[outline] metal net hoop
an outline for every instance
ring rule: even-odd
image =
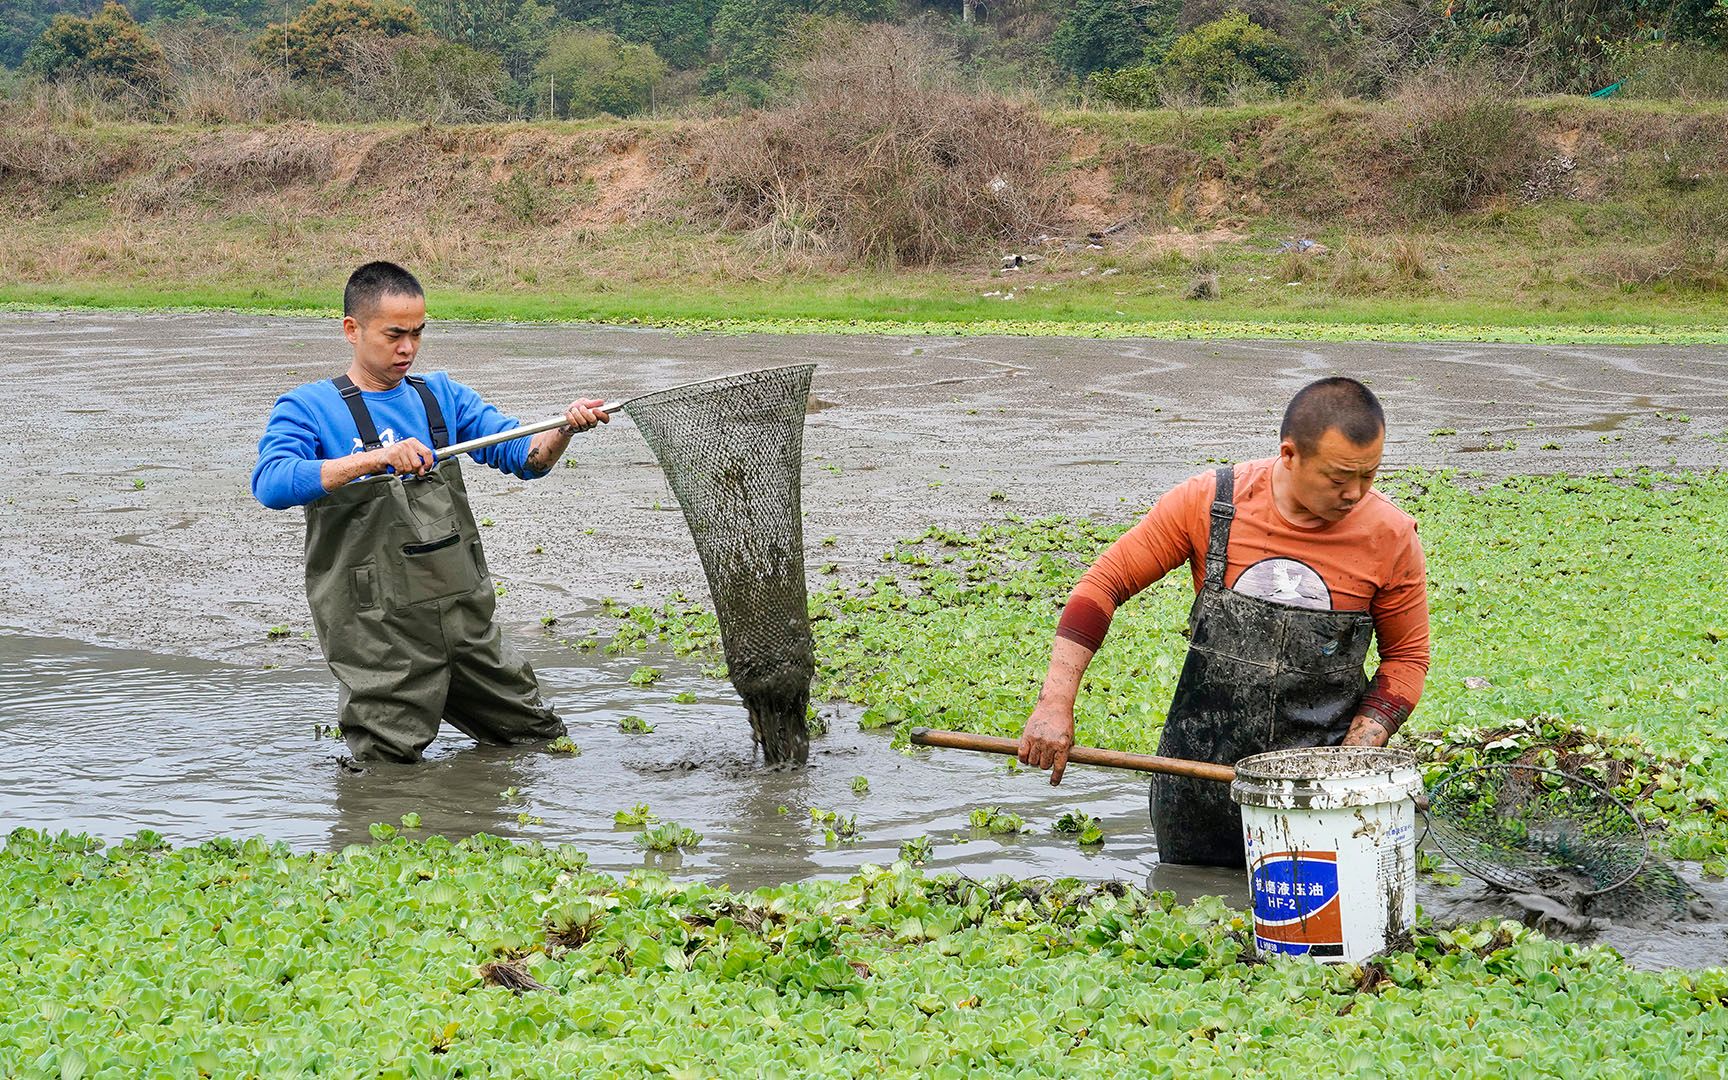
[[[1444,777],[1428,791],[1427,831],[1448,857],[1475,876],[1510,891],[1580,899],[1614,890],[1632,880],[1649,860],[1649,844],[1642,825],[1630,808],[1599,784],[1575,774],[1532,765],[1490,764],[1460,770]]]

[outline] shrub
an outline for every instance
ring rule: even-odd
[[[382,0],[318,0],[291,22],[271,25],[254,43],[252,48],[263,64],[281,64],[293,77],[326,79],[341,75],[346,67],[345,43],[356,39],[383,38],[413,34],[422,29],[418,14],[410,8]]]
[[[1279,36],[1238,11],[1197,27],[1175,40],[1159,67],[1160,75],[1174,87],[1189,89],[1208,104],[1231,101],[1247,92],[1280,92],[1300,76],[1300,62],[1297,53]]]
[[[1406,83],[1380,118],[1383,154],[1393,167],[1402,211],[1414,217],[1463,212],[1486,198],[1513,192],[1541,154],[1528,119],[1515,100],[1493,88],[1491,83],[1467,73],[1440,73]]]
[[[1160,106],[1166,98],[1167,86],[1158,68],[1148,64],[1139,64],[1110,71],[1101,71],[1092,76],[1087,85],[1088,95],[1097,102],[1132,109],[1148,109]]]
[[[751,230],[776,249],[832,254],[883,265],[929,265],[1007,238],[1022,237],[1053,214],[1059,202],[1047,168],[1055,156],[1055,138],[1035,108],[997,96],[960,93],[952,87],[952,61],[933,54],[930,41],[904,29],[881,25],[830,31],[831,38],[800,71],[801,98],[791,105],[715,126],[692,146],[690,163],[708,212],[728,228]]]
[[[606,113],[624,117],[641,111],[651,105],[655,90],[668,75],[668,66],[649,45],[629,44],[613,34],[601,31],[566,30],[555,37],[538,65],[536,91],[542,101],[549,93],[555,100],[555,111],[559,116],[584,117]]]
[[[1669,43],[1622,43],[1608,51],[1614,68],[1622,72],[1622,93],[1633,97],[1693,102],[1728,98],[1728,55],[1721,50],[1697,45]]]
[[[24,56],[24,69],[48,81],[80,81],[129,87],[150,96],[158,94],[167,75],[167,63],[159,46],[149,38],[125,7],[112,0],[90,19],[58,14]]]

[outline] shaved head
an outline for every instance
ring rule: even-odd
[[[1375,395],[1359,381],[1345,377],[1334,377],[1313,382],[1298,392],[1286,408],[1280,431],[1280,441],[1290,441],[1304,454],[1313,454],[1326,432],[1336,430],[1356,446],[1367,446],[1382,438],[1385,431],[1384,413]]]
[[[423,298],[424,292],[418,280],[409,272],[396,264],[384,261],[374,261],[359,267],[349,278],[344,291],[343,315],[361,322],[372,315],[386,296]]]

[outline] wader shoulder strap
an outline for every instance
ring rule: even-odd
[[[448,432],[440,406],[434,394],[426,384],[423,377],[410,375],[405,378],[417,392],[424,406],[430,428],[433,449],[441,449],[449,443]]]
[[[1205,566],[1205,584],[1207,588],[1222,589],[1225,583],[1229,537],[1234,516],[1234,466],[1225,466],[1215,471],[1217,488],[1211,508],[1209,542]]]
[[[331,380],[339,391],[355,422],[362,445],[362,449],[366,451],[376,450],[382,446],[378,432],[361,395],[361,391],[348,376],[343,375]]]

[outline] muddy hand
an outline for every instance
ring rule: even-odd
[[[401,475],[423,475],[437,463],[432,450],[416,439],[410,438],[384,446],[373,452],[373,473],[380,473],[389,470]]]
[[[1052,771],[1050,783],[1055,786],[1060,784],[1067,762],[1068,753],[1074,742],[1072,713],[1040,702],[1029,718],[1020,738],[1018,760],[1023,764]]]
[[[603,400],[595,399],[578,399],[569,405],[565,414],[565,425],[562,430],[566,434],[573,434],[591,429],[598,423],[609,423],[609,415],[599,408],[605,404]]]

